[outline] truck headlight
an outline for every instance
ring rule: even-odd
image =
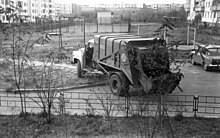
[[[127,60],[127,56],[123,53],[121,56],[121,58],[122,62],[126,62]]]

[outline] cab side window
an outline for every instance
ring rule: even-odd
[[[202,48],[202,53],[205,54],[206,54],[206,49],[204,48]]]
[[[201,50],[201,47],[200,47],[196,50],[195,54],[200,54]]]

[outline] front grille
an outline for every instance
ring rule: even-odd
[[[213,65],[220,65],[220,60],[219,59],[217,60],[218,59],[213,59],[212,62]]]

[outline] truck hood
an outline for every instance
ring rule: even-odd
[[[73,51],[72,54],[75,55],[79,53],[83,53],[85,50],[85,48],[80,48],[80,49]]]

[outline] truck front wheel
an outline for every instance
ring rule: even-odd
[[[110,76],[109,83],[110,88],[113,94],[116,95],[121,96],[127,94],[129,89],[129,84],[128,86],[127,81],[121,81],[124,79],[117,74],[114,74]]]
[[[77,62],[77,74],[78,78],[82,78],[82,74],[81,63],[79,59]]]

